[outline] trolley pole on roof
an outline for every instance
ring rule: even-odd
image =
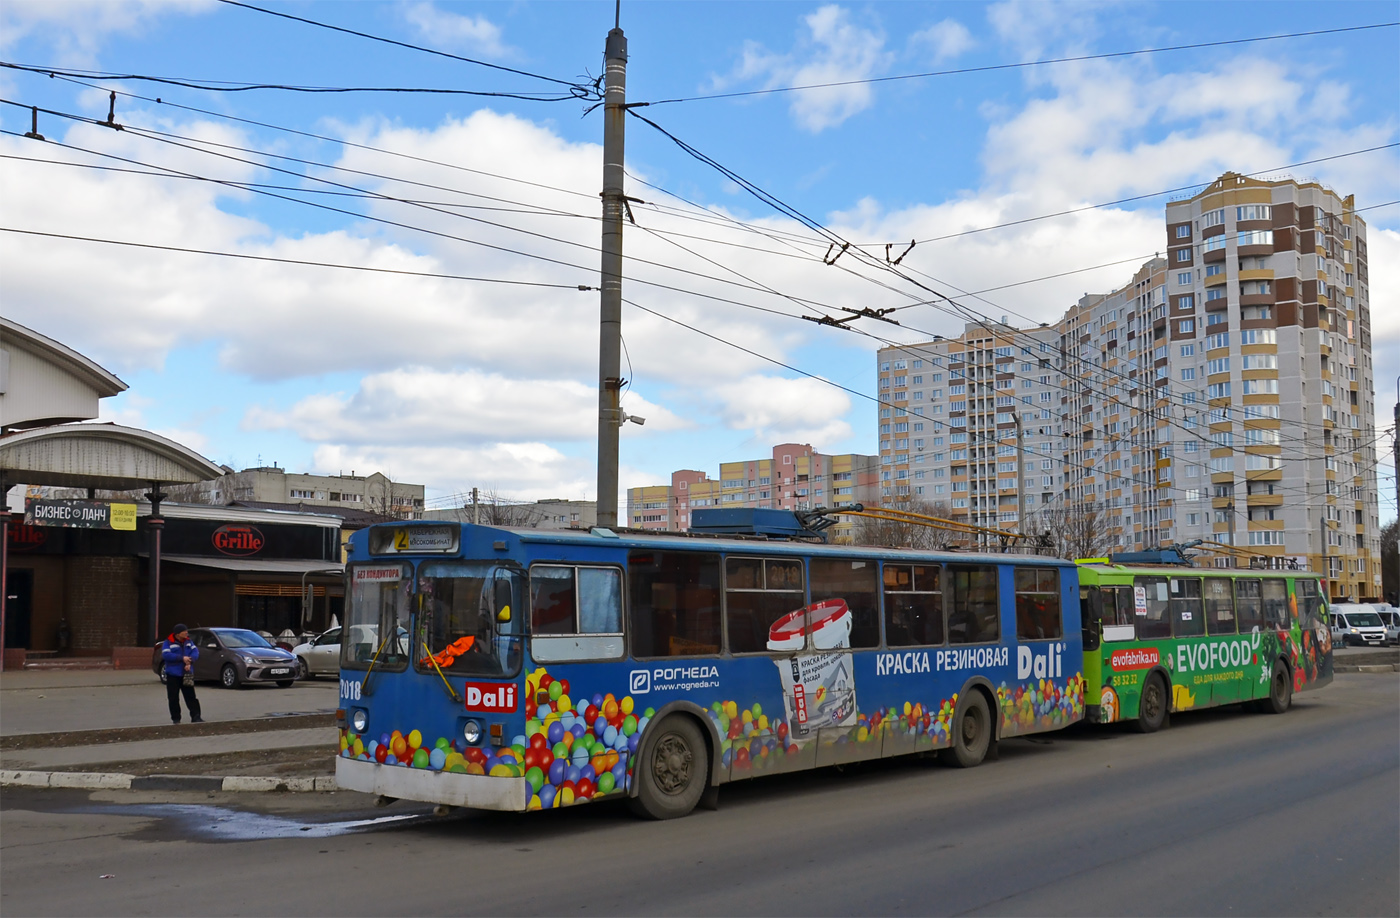
[[[604,145],[601,248],[599,402],[597,471],[597,526],[611,529],[617,525],[619,445],[619,430],[623,421],[620,399],[622,383],[620,372],[624,197],[624,155],[627,42],[620,25],[620,4],[618,0],[619,16],[607,37],[605,50]]]

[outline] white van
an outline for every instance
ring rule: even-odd
[[[1331,605],[1333,641],[1344,646],[1384,646],[1387,641],[1387,631],[1380,615],[1369,605],[1357,603],[1341,603]]]
[[[1393,644],[1400,643],[1400,610],[1387,603],[1369,603],[1370,607],[1376,611],[1386,629],[1388,643]]]

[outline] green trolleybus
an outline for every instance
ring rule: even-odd
[[[1319,688],[1332,681],[1333,667],[1325,581],[1317,574],[1298,571],[1199,568],[1176,564],[1126,564],[1098,561],[1079,562],[1087,722],[1134,721],[1143,733],[1161,729],[1170,712],[1249,702],[1265,712],[1282,713],[1289,708],[1293,692]]]

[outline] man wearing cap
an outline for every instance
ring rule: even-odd
[[[170,715],[173,723],[179,724],[181,720],[180,697],[182,693],[193,724],[202,722],[200,705],[196,696],[192,678],[187,685],[185,675],[193,672],[193,662],[198,658],[199,650],[195,643],[190,640],[187,627],[183,624],[177,624],[162,645],[162,656]]]

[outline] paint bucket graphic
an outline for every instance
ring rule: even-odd
[[[838,597],[798,609],[778,619],[770,628],[768,650],[792,655],[774,662],[779,670],[790,735],[801,738],[818,729],[853,725],[857,717],[854,681],[850,655],[838,651],[848,648],[853,619],[846,602]],[[808,636],[813,652],[808,652]]]

